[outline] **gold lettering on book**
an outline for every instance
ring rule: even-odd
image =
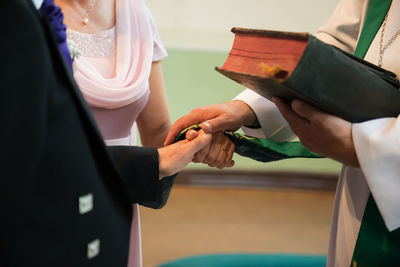
[[[262,62],[258,65],[261,67],[263,73],[267,74],[268,76],[280,79],[285,79],[288,75],[288,71],[284,69],[279,65],[278,64],[274,64],[270,65],[271,64],[266,64]]]

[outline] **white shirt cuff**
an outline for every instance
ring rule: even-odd
[[[262,138],[266,138],[275,141],[280,142],[293,140],[295,137],[289,126],[286,121],[280,113],[273,102],[248,89],[246,89],[235,98],[235,100],[240,100],[244,102],[250,106],[254,111],[261,126],[261,129],[253,129],[246,127],[242,127],[243,131],[247,134],[253,136]]]

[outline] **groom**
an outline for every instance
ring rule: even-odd
[[[169,176],[184,168],[193,158],[194,154],[210,142],[210,135],[202,133],[191,141],[184,141],[160,149],[125,147],[112,147],[107,150],[79,91],[63,60],[46,20],[41,18],[31,0],[0,0],[0,25],[0,79],[1,83],[0,120],[2,127],[0,134],[1,149],[0,160],[0,244],[1,266],[127,266],[132,203],[138,203],[160,208],[165,202],[174,179]]]

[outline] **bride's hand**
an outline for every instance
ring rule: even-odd
[[[235,146],[231,140],[227,136],[221,132],[217,132],[212,134],[212,141],[202,149],[194,155],[193,162],[198,163],[202,163],[207,164],[211,167],[216,167],[222,169],[228,167],[234,167],[234,161],[232,160],[235,148]],[[185,137],[190,140],[196,136],[196,134],[193,132]]]
[[[159,157],[159,177],[160,179],[164,177],[172,175],[182,170],[193,160],[196,153],[205,147],[210,144],[212,138],[211,134],[204,133],[203,129],[198,132],[191,130],[186,135],[187,139],[178,142],[158,149]]]

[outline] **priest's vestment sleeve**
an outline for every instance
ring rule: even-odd
[[[338,5],[325,25],[319,28],[315,36],[322,41],[328,43],[337,47],[350,53],[354,53],[361,30],[364,24],[368,5],[369,5],[369,1],[361,0],[342,0]]]
[[[243,126],[242,129],[245,134],[256,137],[261,138],[266,138],[277,142],[290,141],[294,139],[295,137],[288,124],[278,110],[274,103],[269,100],[250,90],[246,89],[235,98],[235,100],[240,100],[244,102],[250,106],[254,112],[260,124],[261,128],[255,129]]]

